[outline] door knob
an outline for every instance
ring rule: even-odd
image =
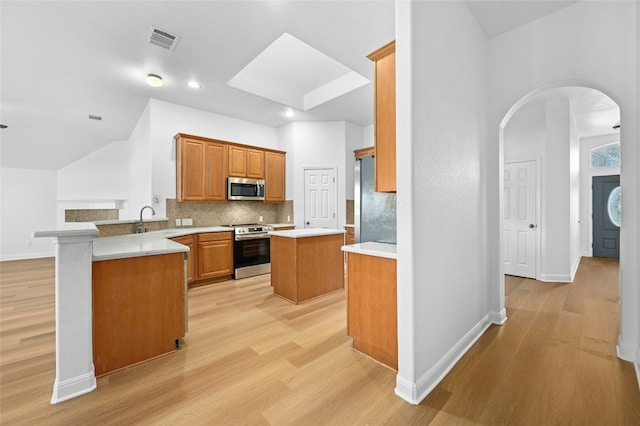
[[[308,221],[307,220],[306,225],[310,225],[310,222]]]
[[[529,224],[529,228],[532,229],[533,229],[537,226],[533,224]]]

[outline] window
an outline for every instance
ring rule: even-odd
[[[607,206],[608,214],[610,219],[613,224],[619,227],[621,226],[621,190],[619,185],[611,192],[608,199]]]
[[[616,167],[620,166],[620,143],[614,143],[593,149],[591,152],[591,168]]]

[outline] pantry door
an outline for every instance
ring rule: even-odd
[[[536,161],[526,161],[524,162],[508,163],[504,164],[504,226],[503,230],[504,238],[503,242],[504,272],[506,274],[536,279],[536,243],[537,231],[536,208]]]
[[[305,190],[305,228],[330,228],[337,229],[337,215],[336,208],[337,204],[336,175],[336,168],[304,168]]]

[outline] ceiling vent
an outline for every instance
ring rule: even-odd
[[[156,27],[152,25],[149,35],[149,43],[166,49],[170,51],[173,51],[177,43],[180,38],[178,35],[172,34],[166,31]]]

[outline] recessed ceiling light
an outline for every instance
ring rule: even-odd
[[[160,87],[164,84],[163,83],[162,77],[156,74],[147,74],[146,79],[147,84],[148,84],[153,87]]]
[[[285,113],[285,116],[289,118],[295,117],[294,116],[295,114],[293,110],[294,109],[288,108]]]
[[[194,80],[191,80],[187,82],[187,84],[190,88],[197,89],[201,88],[201,84],[198,82]]]

